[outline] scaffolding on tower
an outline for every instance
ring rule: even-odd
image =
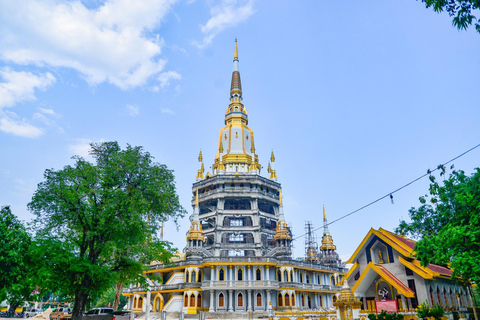
[[[319,261],[318,248],[318,244],[316,238],[316,237],[313,232],[313,226],[311,221],[306,221],[305,224],[305,235],[306,233],[305,242],[305,261],[308,262],[313,262],[318,263]]]

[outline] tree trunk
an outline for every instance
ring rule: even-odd
[[[77,292],[75,295],[74,305],[72,313],[72,320],[81,320],[83,316],[83,311],[85,307],[88,297],[87,293],[81,292]]]
[[[120,283],[116,284],[116,292],[115,297],[113,303],[113,309],[116,310],[117,310],[120,302],[120,296],[122,293],[122,292],[124,285],[123,283]]]
[[[20,302],[16,301],[14,302],[10,302],[10,306],[9,307],[8,312],[12,312],[10,313],[15,314],[15,310],[20,306]]]
[[[472,304],[474,315],[475,320],[478,320],[478,318],[476,310],[476,304],[475,293],[473,292],[471,284],[470,283],[470,288],[469,286],[470,291],[470,295],[472,303]]]

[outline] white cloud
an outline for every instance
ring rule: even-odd
[[[35,100],[35,89],[44,90],[56,81],[55,77],[51,74],[47,72],[46,74],[35,75],[30,72],[18,72],[8,68],[4,68],[0,70],[0,77],[5,81],[0,83],[0,110],[5,107],[12,107],[18,102],[28,100]]]
[[[126,105],[127,112],[131,117],[135,116],[139,114],[139,107],[137,106],[130,105]]]
[[[25,119],[21,120],[12,119],[8,114],[16,115],[13,113],[4,113],[0,115],[0,130],[6,133],[28,138],[36,138],[43,134],[43,130],[32,125],[26,122]]]
[[[73,152],[75,154],[73,155],[78,155],[85,158],[89,156],[89,152],[91,148],[90,143],[94,142],[93,140],[82,138],[78,138],[80,139],[75,139],[75,143],[68,146],[69,151]]]
[[[52,116],[58,116],[58,114],[51,108],[42,108],[40,107],[39,109],[41,113]]]
[[[166,71],[168,72],[163,72],[159,75],[157,79],[159,80],[160,84],[160,88],[163,88],[169,85],[171,80],[179,80],[181,79],[181,75],[178,73],[174,71]]]
[[[226,28],[234,26],[245,21],[254,13],[253,6],[253,0],[220,0],[218,4],[213,6],[210,11],[212,17],[207,22],[205,25],[201,26],[201,30],[204,35],[202,42],[194,42],[193,44],[201,49],[209,45],[218,34]]]
[[[172,110],[167,108],[162,108],[161,111],[161,113],[173,115],[177,114]]]
[[[29,64],[71,68],[78,71],[92,85],[107,82],[124,89],[142,85],[152,76],[161,72],[166,61],[159,57],[163,43],[159,35],[148,36],[148,32],[156,28],[168,12],[175,0],[144,0],[140,1],[118,0],[107,0],[97,8],[88,9],[79,1],[67,1],[53,0],[37,1],[33,0],[13,1],[0,1],[0,34],[0,58],[6,61],[24,65]]]

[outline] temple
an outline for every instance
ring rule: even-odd
[[[431,306],[438,305],[449,311],[466,311],[472,307],[473,302],[468,286],[463,285],[451,279],[452,272],[449,268],[433,264],[424,267],[415,256],[414,248],[415,241],[381,228],[377,230],[372,228],[364,238],[347,263],[353,264],[345,278],[352,287],[352,290],[361,302],[361,309],[371,312],[377,312],[375,302],[383,299],[396,302],[397,309],[404,314],[409,310],[415,310],[419,304],[425,301]]]
[[[304,258],[292,259],[292,232],[286,221],[283,205],[282,190],[275,168],[275,156],[272,150],[268,165],[267,177],[261,176],[261,165],[255,150],[254,131],[248,126],[249,115],[243,101],[243,94],[240,74],[237,41],[235,45],[229,103],[226,109],[224,127],[220,129],[218,137],[218,151],[214,158],[211,172],[205,173],[202,152],[198,156],[199,166],[192,188],[192,202],[193,212],[190,217],[191,225],[186,236],[186,246],[183,253],[169,265],[152,263],[145,275],[153,279],[148,289],[140,286],[134,286],[124,289],[124,295],[129,297],[128,308],[138,312],[148,310],[144,305],[152,305],[152,312],[195,314],[199,312],[233,313],[254,312],[259,316],[268,314],[269,310],[283,311],[320,310],[332,310],[336,294],[342,290],[340,283],[347,270],[339,258],[329,230],[325,210],[323,211],[324,229],[320,250],[317,246],[308,249]]]

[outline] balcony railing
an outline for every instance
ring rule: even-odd
[[[158,285],[151,287],[151,290],[156,291],[183,289],[201,288],[204,290],[217,289],[268,289],[277,290],[280,288],[291,288],[307,290],[320,290],[336,292],[340,291],[339,287],[328,285],[314,284],[310,284],[294,282],[281,282],[274,280],[237,280],[215,281],[206,280],[202,282],[185,283],[181,283],[165,285]],[[132,288],[125,288],[124,292],[129,293],[144,292],[146,288],[138,287]]]

